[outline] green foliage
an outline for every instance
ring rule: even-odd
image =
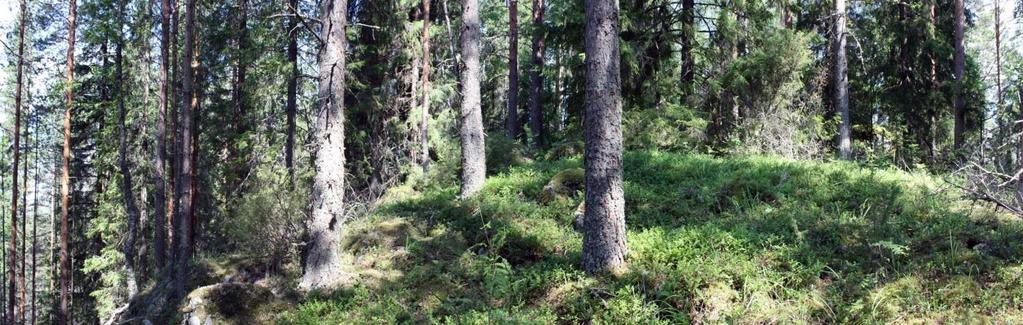
[[[329,297],[312,297],[278,318],[284,324],[309,324],[322,322],[563,323],[762,323],[868,323],[898,321],[937,321],[984,315],[1020,316],[1011,302],[1023,297],[1013,275],[1020,272],[1014,260],[1022,251],[1023,226],[994,211],[972,208],[932,177],[890,169],[864,168],[846,163],[813,163],[775,158],[720,159],[648,151],[625,154],[625,182],[630,271],[619,277],[589,277],[577,268],[582,236],[572,229],[572,213],[580,199],[562,200],[546,205],[539,202],[543,188],[557,173],[580,166],[579,158],[528,163],[489,178],[480,197],[456,201],[457,187],[446,186],[421,192],[391,191],[377,215],[352,223],[352,229],[378,228],[399,221],[420,235],[407,236],[400,232],[374,232],[372,249],[356,253],[356,260],[374,259],[376,265],[356,271],[364,281]],[[392,274],[385,278],[369,276],[380,273]]]

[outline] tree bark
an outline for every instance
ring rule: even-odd
[[[964,0],[954,0],[954,44],[955,48],[953,69],[955,77],[954,118],[954,148],[956,151],[963,149],[965,128],[965,117],[966,113],[964,91],[965,54],[964,39],[965,11],[964,4]],[[962,153],[956,152],[957,157]]]
[[[681,60],[681,74],[682,100],[683,104],[688,103],[692,94],[694,75],[694,60],[692,52],[694,47],[695,23],[695,0],[682,0],[682,21]]]
[[[116,88],[119,119],[119,151],[118,164],[122,176],[121,193],[126,215],[127,230],[123,246],[123,250],[125,261],[126,281],[129,299],[134,297],[138,292],[138,287],[136,281],[134,257],[135,257],[135,244],[138,230],[139,210],[134,198],[134,191],[133,176],[130,169],[127,156],[127,133],[126,126],[127,112],[124,99],[126,95],[123,91],[124,76],[123,71],[123,39],[119,39],[115,49],[116,72],[117,77]]]
[[[509,36],[508,83],[507,101],[506,130],[508,137],[514,140],[518,138],[520,131],[520,127],[518,117],[518,92],[519,80],[518,61],[517,57],[518,53],[518,25],[517,16],[518,0],[509,0]]]
[[[430,163],[429,148],[430,89],[430,70],[431,66],[430,51],[430,27],[431,23],[430,14],[430,0],[423,0],[423,28],[421,41],[423,48],[422,92],[421,120],[420,129],[420,164],[423,171],[427,171]]]
[[[849,110],[848,77],[848,66],[845,45],[846,47],[846,5],[845,0],[834,0],[835,20],[832,49],[834,62],[833,70],[834,95],[833,99],[836,111],[840,114],[841,122],[839,126],[838,144],[839,158],[845,160],[849,160],[852,158],[851,135],[851,118]]]
[[[462,177],[461,194],[462,198],[471,196],[480,190],[485,180],[485,146],[484,131],[482,119],[480,84],[480,40],[481,34],[480,7],[479,0],[464,0],[463,7],[463,22],[461,34],[461,48],[463,60],[465,66],[462,72],[461,140],[462,160]]]
[[[164,268],[167,257],[167,236],[166,221],[167,212],[166,177],[167,135],[168,111],[170,84],[169,76],[170,64],[170,18],[171,14],[170,0],[161,0],[161,34],[159,108],[157,115],[155,141],[153,182],[154,186],[154,256],[155,272],[161,272]]]
[[[176,173],[175,196],[176,200],[174,221],[175,267],[173,280],[175,297],[184,297],[190,259],[191,229],[191,218],[194,207],[191,193],[193,180],[192,173],[192,159],[194,123],[193,113],[195,76],[193,64],[193,58],[195,54],[195,19],[196,0],[186,0],[185,11],[185,29],[183,43],[183,54],[180,61],[181,77],[180,111],[178,116],[180,131],[177,137],[178,148],[176,159],[180,168]]]
[[[60,262],[61,266],[60,303],[57,320],[59,324],[71,324],[70,305],[71,272],[68,242],[69,222],[69,192],[70,180],[69,173],[70,169],[71,139],[71,122],[73,106],[74,64],[74,59],[76,20],[77,5],[76,0],[69,0],[68,29],[66,101],[66,108],[64,116],[64,126],[63,161],[61,180],[61,247]]]
[[[619,9],[617,0],[585,0],[586,108],[584,117],[585,137],[585,204],[582,264],[584,270],[590,274],[608,271],[615,272],[624,267],[627,249],[625,227],[622,159],[621,102],[619,59]]]
[[[325,44],[320,48],[319,107],[313,129],[315,152],[313,185],[311,203],[311,216],[307,223],[307,233],[308,241],[303,275],[299,286],[306,290],[328,289],[337,285],[343,277],[341,256],[337,252],[340,239],[340,231],[343,223],[344,173],[345,160],[344,151],[344,113],[343,102],[345,86],[344,79],[345,55],[346,0],[326,0],[323,5],[321,20],[323,24],[321,32]]]
[[[298,61],[298,53],[297,34],[296,30],[300,18],[296,16],[292,16],[289,20],[289,40],[287,56],[291,69],[291,73],[287,87],[286,111],[287,119],[287,135],[285,151],[285,166],[287,170],[289,182],[294,185],[294,154],[296,123],[297,107],[297,91],[299,74]],[[298,13],[298,0],[289,0],[289,5],[292,9],[293,13]]]
[[[13,134],[12,192],[11,215],[11,235],[7,263],[7,277],[9,282],[8,303],[7,309],[9,318],[7,323],[12,324],[23,320],[23,303],[16,317],[14,309],[16,302],[17,263],[18,241],[18,200],[19,196],[18,183],[19,153],[20,149],[19,142],[21,128],[20,121],[22,106],[22,100],[25,46],[25,34],[28,14],[26,0],[20,0],[18,36],[19,41],[17,57],[15,92],[15,110]]]
[[[531,144],[538,148],[544,145],[542,100],[543,82],[542,71],[544,62],[545,32],[544,22],[545,0],[533,0],[532,17],[533,29],[531,55],[532,64],[529,75],[530,81],[529,125],[531,130],[532,140]]]
[[[243,146],[245,135],[248,131],[249,121],[247,115],[247,109],[245,101],[245,83],[248,65],[246,52],[248,39],[247,22],[248,0],[237,0],[238,19],[236,29],[237,36],[235,40],[235,68],[232,85],[232,101],[234,112],[232,119],[234,132],[234,143],[230,144],[228,148],[229,156],[228,161],[235,166],[232,177],[228,193],[238,193],[243,179],[249,171],[246,150]]]

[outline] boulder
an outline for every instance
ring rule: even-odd
[[[585,171],[581,168],[570,168],[562,171],[556,174],[541,191],[538,198],[540,203],[545,205],[560,199],[570,199],[583,190],[585,182]]]

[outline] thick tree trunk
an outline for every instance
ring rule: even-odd
[[[248,39],[247,22],[248,0],[237,0],[238,19],[236,27],[237,36],[235,40],[235,68],[232,85],[232,102],[234,113],[232,117],[234,136],[234,141],[228,147],[229,156],[228,161],[235,166],[228,190],[229,195],[238,193],[243,180],[249,172],[247,149],[243,147],[249,124],[247,108],[245,101],[245,83],[248,65],[246,52]]]
[[[429,148],[430,91],[430,73],[431,67],[430,44],[430,27],[431,23],[430,14],[430,0],[423,0],[423,28],[421,41],[423,48],[422,92],[422,102],[420,114],[420,151],[419,162],[423,171],[427,171],[430,163]]]
[[[482,121],[480,83],[480,40],[481,34],[480,7],[479,0],[464,0],[463,7],[463,22],[461,34],[461,42],[462,58],[465,66],[462,72],[461,140],[462,160],[462,174],[461,197],[468,197],[479,191],[485,181],[485,148],[484,131]]]
[[[185,29],[183,43],[183,54],[180,61],[181,71],[181,93],[179,97],[180,106],[178,118],[180,131],[177,137],[178,148],[177,158],[179,168],[176,174],[174,231],[175,259],[173,286],[176,297],[184,297],[189,266],[191,246],[191,218],[194,207],[191,192],[193,179],[192,175],[192,159],[194,123],[193,116],[195,74],[193,67],[193,58],[195,54],[195,19],[196,0],[186,0],[185,11]]]
[[[624,266],[627,249],[625,227],[622,159],[621,102],[618,35],[619,29],[618,20],[619,10],[617,0],[586,0],[585,4],[586,110],[584,115],[585,141],[585,204],[582,266],[584,270],[592,274],[607,271],[616,272]]]
[[[171,0],[171,56],[170,60],[171,72],[171,87],[169,105],[167,142],[170,146],[168,161],[170,165],[167,181],[167,187],[170,193],[167,197],[166,222],[168,255],[166,265],[173,269],[174,261],[174,251],[176,250],[175,219],[177,211],[177,184],[181,166],[180,165],[181,145],[179,141],[180,125],[179,119],[182,81],[180,60],[181,56],[179,42],[180,16],[178,0]]]
[[[529,74],[530,82],[529,125],[531,130],[532,140],[531,144],[535,147],[541,147],[544,145],[542,100],[543,80],[542,75],[544,56],[545,31],[544,22],[545,0],[533,0],[532,17],[533,31],[532,40],[531,57],[532,65]]]
[[[344,215],[343,209],[345,164],[344,147],[344,113],[343,102],[345,86],[344,79],[345,55],[346,0],[326,0],[323,5],[321,21],[323,22],[321,37],[325,43],[320,49],[319,106],[313,130],[315,151],[311,214],[310,218],[307,222],[307,233],[308,241],[303,275],[299,286],[306,290],[328,289],[337,285],[343,278],[342,263],[338,248]]]
[[[833,101],[836,111],[840,114],[841,122],[839,126],[838,144],[839,158],[845,160],[849,160],[852,158],[851,135],[851,118],[849,110],[848,77],[848,66],[845,45],[846,47],[846,5],[845,0],[834,0],[834,5],[835,25],[834,25],[832,50],[833,56],[833,72],[834,94]]]
[[[124,99],[126,95],[123,91],[124,76],[123,71],[123,58],[122,54],[123,40],[119,40],[115,54],[117,82],[117,100],[119,119],[119,151],[118,164],[122,176],[121,193],[126,215],[127,231],[123,245],[123,250],[125,261],[126,279],[129,298],[134,297],[138,292],[136,280],[134,259],[135,253],[135,244],[138,230],[139,212],[135,199],[134,192],[133,176],[130,169],[127,156],[127,131],[125,126],[127,115]]]
[[[962,149],[964,144],[965,122],[966,110],[965,106],[964,87],[965,57],[964,36],[965,15],[964,0],[954,0],[954,44],[955,48],[953,70],[955,77],[954,118],[954,149],[958,151]],[[958,157],[961,153],[957,152]]]
[[[682,21],[681,60],[681,74],[682,100],[683,104],[688,103],[692,94],[694,75],[694,60],[692,52],[694,47],[695,23],[695,0],[682,0]]]
[[[509,49],[508,70],[507,114],[506,117],[506,131],[509,138],[513,139],[517,139],[520,133],[520,129],[518,114],[518,90],[519,84],[518,57],[518,25],[517,16],[518,0],[509,0],[509,38],[508,45]]]
[[[68,243],[69,221],[69,192],[70,180],[69,173],[70,169],[71,139],[71,121],[73,106],[74,64],[74,58],[77,3],[76,0],[69,0],[68,30],[66,101],[66,108],[64,116],[64,135],[61,183],[61,230],[60,279],[60,303],[57,320],[59,324],[71,324],[70,303],[71,273],[69,248]]]
[[[288,82],[287,91],[286,107],[287,123],[287,135],[285,150],[285,166],[287,170],[289,182],[294,183],[294,154],[296,123],[297,109],[297,92],[299,72],[298,63],[298,53],[297,34],[296,29],[300,18],[296,16],[292,16],[289,20],[289,41],[287,55],[288,61],[291,67],[291,74]],[[292,9],[293,13],[298,13],[298,0],[289,0],[289,5]]]
[[[166,169],[165,165],[167,152],[167,127],[170,84],[169,74],[170,66],[170,18],[171,14],[170,0],[161,0],[161,34],[159,106],[156,125],[154,160],[154,172],[152,181],[154,185],[154,252],[155,272],[163,271],[167,257],[167,237],[166,220],[167,214],[166,175]]]
[[[19,196],[18,181],[19,156],[20,148],[19,144],[20,132],[20,119],[22,108],[22,100],[25,46],[25,34],[28,14],[26,0],[21,0],[20,5],[18,37],[19,41],[17,59],[15,90],[15,108],[13,136],[12,192],[10,238],[7,265],[7,277],[9,282],[8,303],[7,309],[8,317],[7,323],[12,324],[23,320],[23,300],[16,316],[15,313],[17,276],[18,232],[18,200]]]

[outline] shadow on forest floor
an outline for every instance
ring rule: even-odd
[[[581,167],[578,158],[551,162],[535,162],[491,175],[482,193],[471,200],[456,200],[456,187],[392,190],[377,215],[351,223],[343,247],[350,257],[359,284],[328,296],[312,297],[281,316],[282,323],[363,322],[443,322],[476,323],[511,322],[575,323],[592,320],[613,323],[677,323],[681,322],[804,323],[947,322],[982,320],[1023,321],[1023,265],[1023,228],[1017,219],[959,199],[956,193],[931,176],[884,169],[869,169],[846,163],[814,163],[771,158],[716,158],[635,151],[625,155],[625,181],[630,271],[618,277],[588,277],[577,268],[582,237],[572,229],[573,212],[580,201],[579,194],[539,203],[543,188],[558,171]]]

